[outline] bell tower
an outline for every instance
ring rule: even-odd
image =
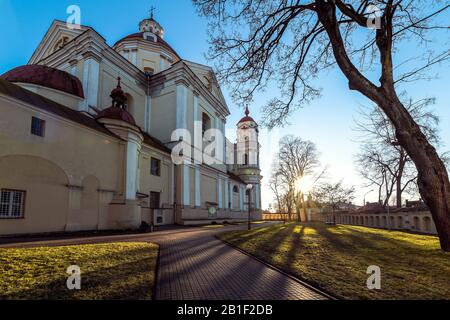
[[[247,184],[252,186],[252,208],[256,211],[261,210],[261,182],[260,155],[259,132],[259,127],[256,121],[250,116],[250,112],[248,106],[245,109],[245,116],[241,119],[237,125],[237,143],[235,149],[235,164],[233,172]]]

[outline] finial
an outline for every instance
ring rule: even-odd
[[[153,19],[154,19],[154,12],[156,8],[153,6],[150,8],[150,18]]]
[[[127,99],[126,95],[125,94],[122,90],[121,85],[121,78],[119,77],[117,78],[118,82],[117,86],[116,88],[112,90],[110,97],[112,98],[113,104],[112,103],[113,106],[123,108],[124,105]]]
[[[248,105],[246,106],[245,115],[248,117],[250,115],[250,111],[249,110]]]

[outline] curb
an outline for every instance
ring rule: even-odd
[[[155,277],[154,281],[153,290],[152,301],[157,301],[157,293],[158,283],[160,268],[160,261],[161,249],[161,245],[157,243],[158,247],[158,251],[156,264],[155,271]]]
[[[315,287],[296,277],[267,262],[253,255],[242,249],[227,241],[221,239],[216,236],[216,240],[217,239],[225,244],[230,247],[244,254],[274,270],[284,275],[294,281],[321,295],[330,300],[335,300],[333,301],[340,300],[330,294],[323,291]]]

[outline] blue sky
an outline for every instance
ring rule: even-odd
[[[2,46],[0,53],[0,75],[18,65],[25,65],[54,19],[67,20],[66,8],[73,4],[81,6],[82,24],[95,28],[111,45],[124,36],[137,31],[139,21],[148,16],[151,5],[156,7],[156,19],[165,27],[165,39],[185,59],[201,63],[206,63],[204,55],[208,48],[206,26],[206,21],[197,15],[190,0],[153,1],[133,0],[124,1],[115,0],[77,1],[55,0],[40,1],[36,0],[0,0],[0,39]],[[321,153],[322,163],[330,165],[330,178],[337,180],[344,179],[345,183],[360,186],[362,182],[353,168],[354,155],[358,152],[358,145],[355,141],[356,135],[352,128],[359,107],[369,103],[357,93],[350,92],[345,80],[338,70],[334,70],[320,76],[318,83],[323,90],[322,97],[306,107],[296,112],[290,120],[291,125],[280,130],[276,135],[293,134],[315,142]],[[441,119],[441,134],[444,144],[441,149],[450,150],[450,73],[448,64],[432,70],[441,78],[428,82],[422,82],[409,85],[408,91],[414,98],[437,97],[435,110]],[[242,116],[242,107],[233,104],[225,87],[223,89],[232,114],[228,120],[228,129],[232,130]],[[276,88],[269,88],[266,92],[256,97],[256,101],[251,107],[253,116],[258,119],[258,108],[276,94]],[[263,144],[263,176],[268,177],[273,149]],[[267,188],[263,192],[265,207],[272,201]],[[440,47],[447,39],[437,39],[433,46]],[[360,189],[356,202],[361,202],[365,190]],[[372,201],[375,193],[367,198]],[[413,43],[408,50],[414,50]],[[450,18],[447,13],[446,21]]]

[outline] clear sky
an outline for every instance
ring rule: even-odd
[[[150,7],[156,7],[155,17],[165,29],[165,40],[185,59],[201,63],[207,63],[203,55],[208,50],[206,21],[197,15],[190,0],[166,0],[162,1],[126,0],[82,0],[78,1],[54,0],[0,0],[0,41],[2,49],[0,53],[0,75],[18,65],[25,65],[54,19],[67,20],[66,7],[74,4],[81,7],[82,24],[91,26],[105,38],[111,45],[124,36],[138,31],[138,22],[148,16]],[[354,118],[358,116],[358,108],[369,103],[357,93],[350,92],[346,82],[338,70],[321,75],[318,82],[323,90],[322,97],[303,109],[297,111],[290,121],[291,125],[271,134],[271,138],[288,134],[293,134],[316,143],[321,153],[321,162],[330,166],[330,178],[337,180],[344,179],[345,183],[359,187],[363,183],[353,168],[354,156],[358,151],[359,144],[355,141],[356,135],[352,129]],[[441,134],[444,144],[440,150],[450,150],[450,72],[448,64],[432,70],[432,74],[438,74],[440,78],[436,80],[409,85],[408,91],[414,98],[437,97],[435,110],[441,119]],[[264,136],[261,142],[263,148],[262,167],[266,185],[272,159],[271,154],[277,150]],[[243,114],[243,107],[235,105],[229,97],[227,89],[223,89],[232,114],[228,120],[227,129],[232,131]],[[269,88],[266,92],[258,96],[251,107],[254,118],[258,119],[258,108],[273,96],[275,88]],[[264,207],[272,202],[272,197],[266,186],[263,191]],[[438,39],[432,46],[441,47],[449,39]],[[359,188],[357,202],[362,204],[362,197],[366,190]],[[375,193],[368,196],[368,200],[374,200]],[[413,44],[406,50],[415,50]],[[448,13],[445,21],[450,20]]]

